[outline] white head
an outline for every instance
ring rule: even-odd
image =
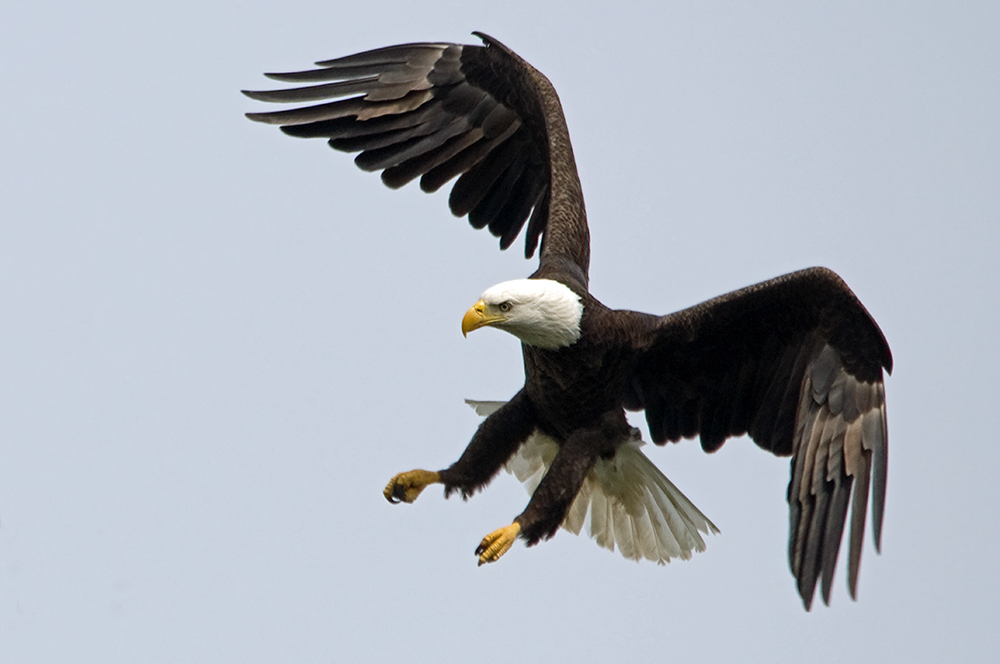
[[[578,295],[566,286],[556,281],[544,279],[521,279],[497,284],[484,292],[480,300],[466,313],[462,324],[463,334],[484,326],[492,326],[508,332],[519,338],[525,344],[546,349],[555,349],[568,346],[576,342],[581,334],[580,324],[583,312],[583,306]]]

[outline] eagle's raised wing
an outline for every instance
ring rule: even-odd
[[[267,75],[279,81],[310,84],[289,89],[243,92],[253,99],[266,102],[311,103],[291,110],[247,114],[251,120],[280,125],[290,136],[327,138],[333,149],[359,153],[354,162],[365,171],[382,171],[382,182],[395,189],[419,177],[422,190],[432,193],[457,176],[448,202],[455,216],[468,216],[472,227],[489,229],[504,249],[511,245],[526,222],[525,255],[530,259],[543,235],[542,265],[549,256],[566,257],[581,274],[585,286],[589,260],[589,241],[582,195],[564,118],[557,95],[548,80],[509,49],[490,37],[478,33],[486,46],[439,43],[417,43],[388,47],[317,63],[319,70]]]
[[[879,548],[885,497],[887,442],[883,368],[891,373],[892,358],[883,334],[857,298],[836,274],[824,268],[811,268],[739,290],[659,319],[636,314],[640,355],[623,403],[627,409],[644,409],[653,441],[659,444],[699,435],[705,451],[716,451],[728,437],[748,434],[758,445],[778,455],[792,455],[788,500],[790,507],[790,564],[807,609],[821,574],[824,602],[828,598],[849,504],[853,499],[848,585],[855,597],[870,483],[874,488],[872,500],[874,544]]]

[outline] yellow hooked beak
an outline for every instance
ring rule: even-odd
[[[467,311],[462,320],[462,328],[463,336],[476,329],[503,321],[506,318],[501,314],[487,312],[487,305],[481,299]]]

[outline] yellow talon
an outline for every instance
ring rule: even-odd
[[[501,528],[486,536],[477,548],[475,553],[479,556],[479,560],[478,565],[495,562],[501,558],[510,548],[520,532],[521,528],[519,523],[515,522],[508,526]]]
[[[391,503],[397,503],[401,502],[412,503],[429,484],[440,483],[440,473],[417,469],[395,475],[386,486],[383,493],[386,499]]]

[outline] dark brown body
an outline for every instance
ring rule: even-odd
[[[546,350],[523,345],[526,381],[523,389],[505,406],[485,420],[460,459],[449,468],[440,472],[447,493],[458,490],[466,497],[487,484],[529,435],[538,429],[560,444],[560,452],[526,508],[515,520],[520,524],[522,535],[531,545],[556,533],[587,474],[599,456],[611,457],[617,446],[629,440],[632,429],[625,418],[623,396],[637,352],[624,324],[638,317],[631,312],[612,312],[589,295],[584,298],[584,314],[581,322],[582,336],[576,344],[557,350]]]

